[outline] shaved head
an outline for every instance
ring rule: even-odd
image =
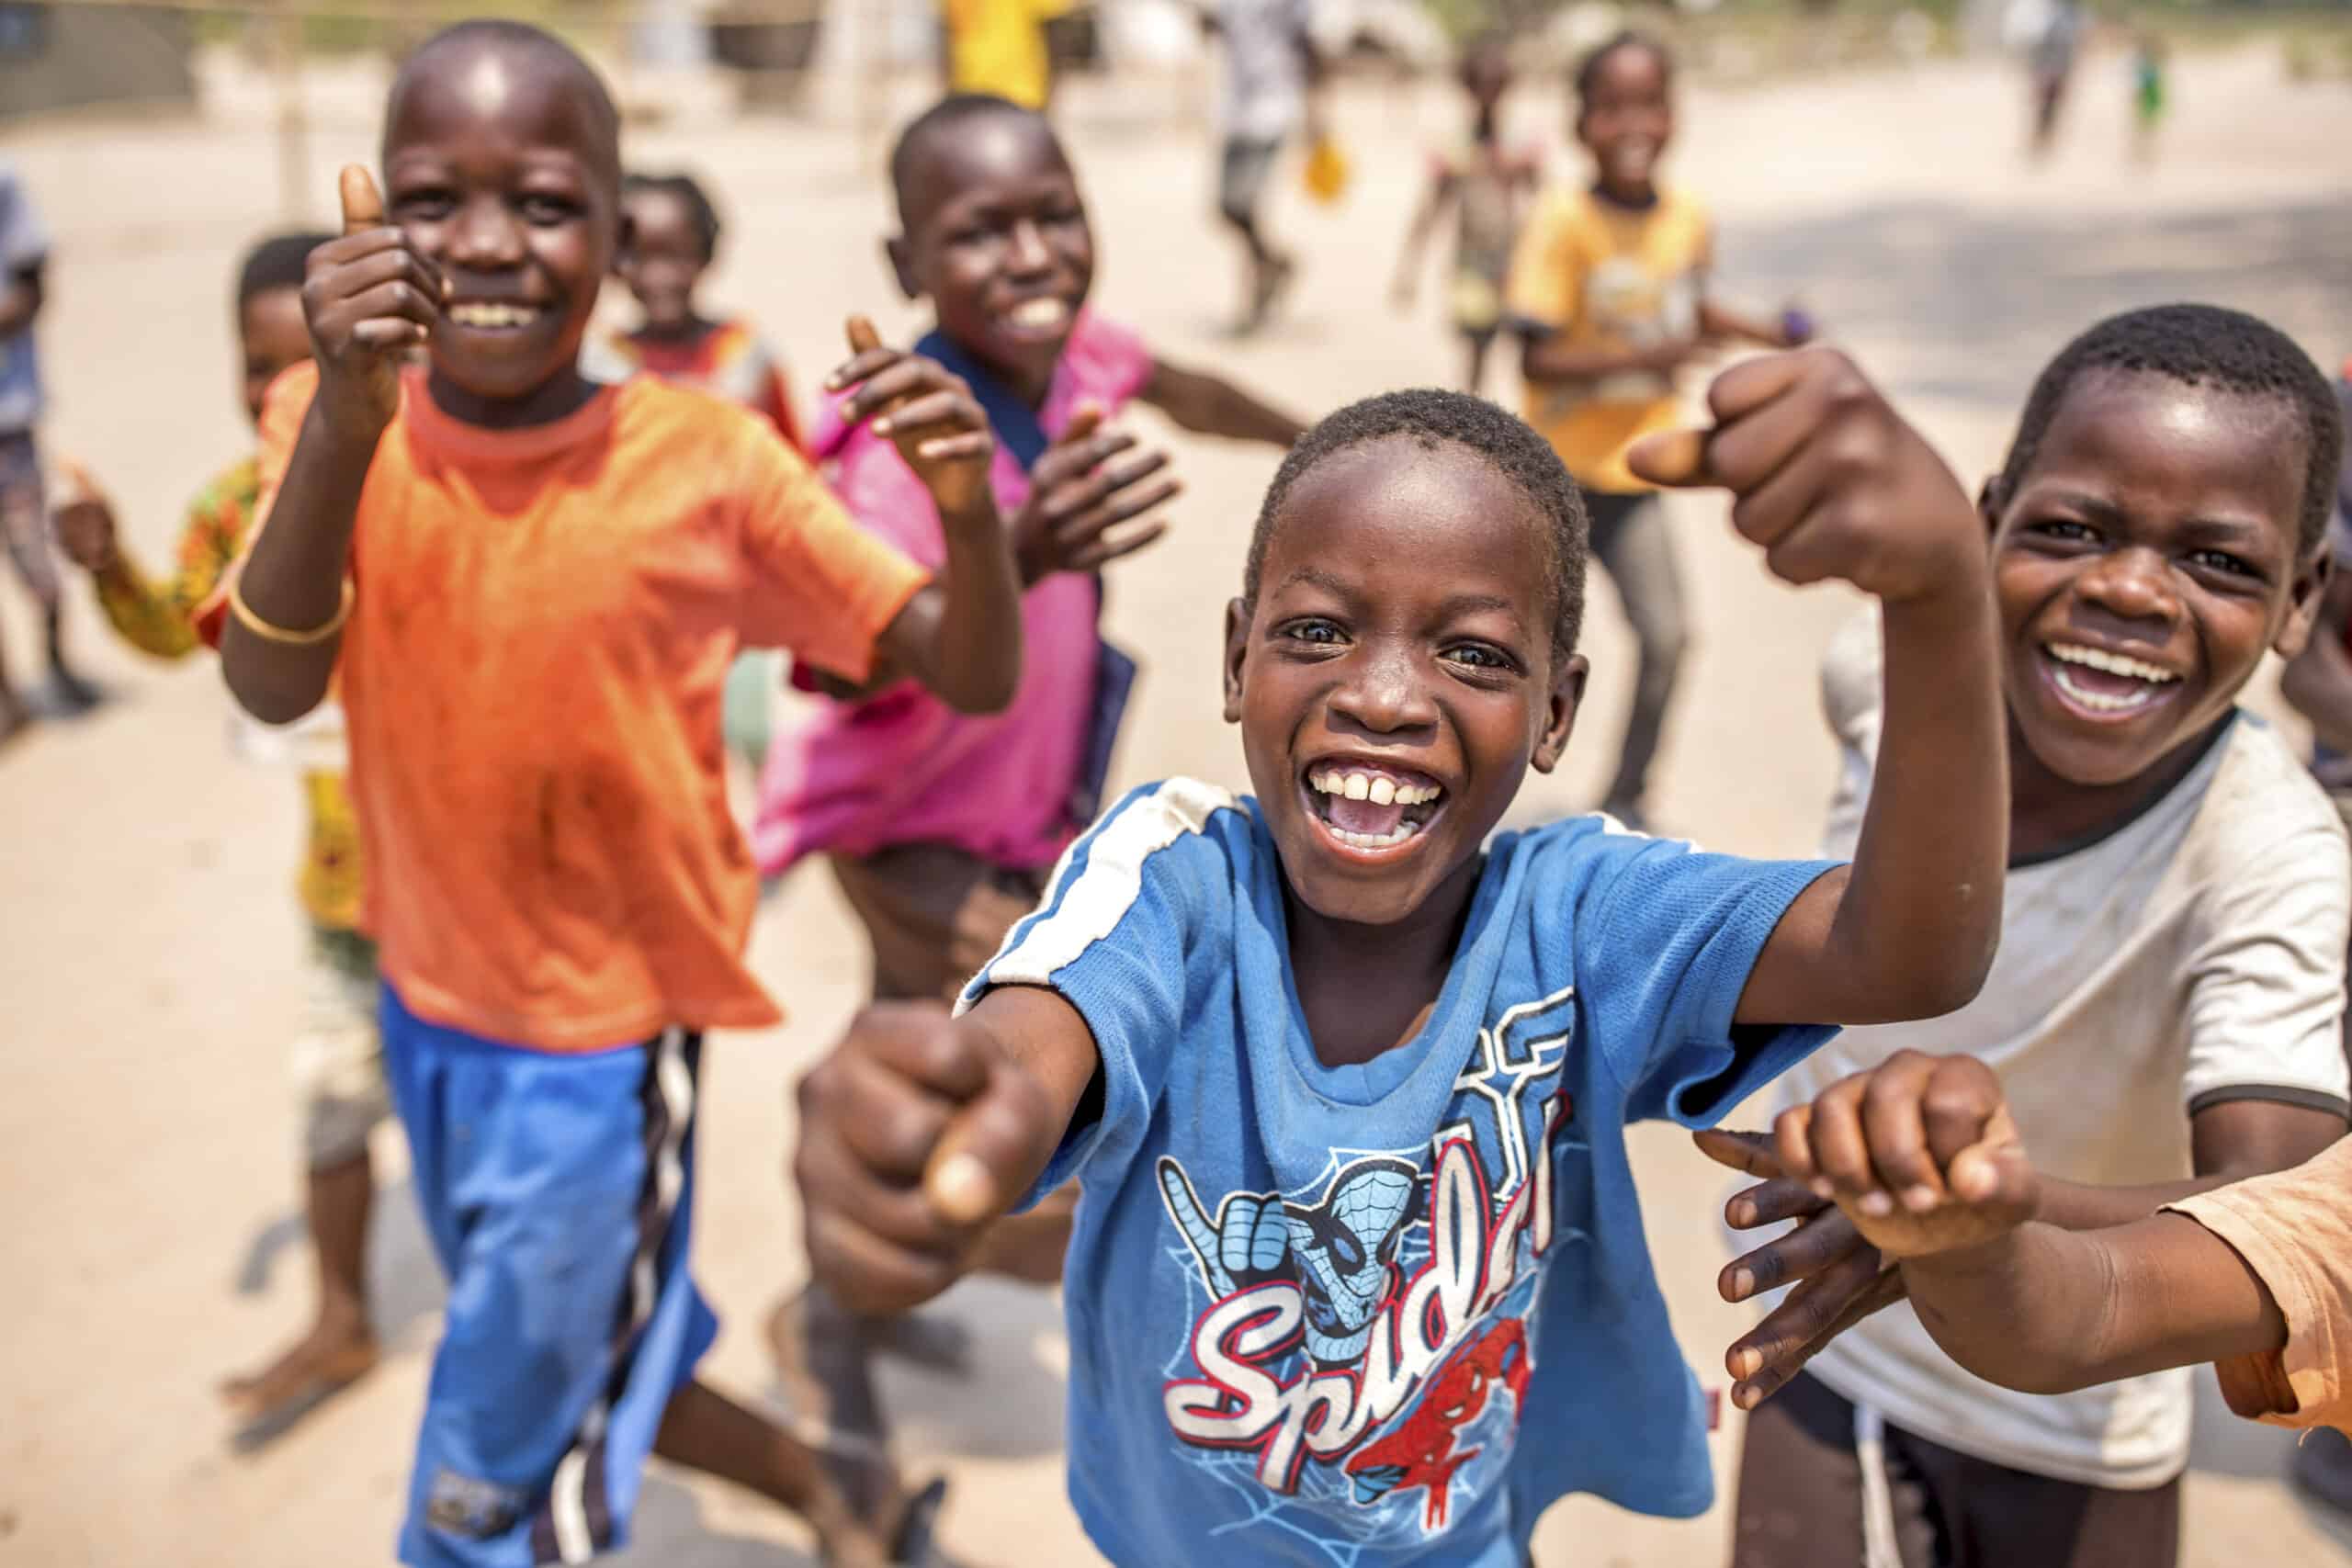
[[[556,87],[572,98],[581,110],[581,143],[576,150],[587,166],[616,190],[621,172],[618,110],[600,76],[576,51],[554,35],[524,23],[497,18],[461,22],[432,36],[404,61],[390,90],[385,118],[386,155],[389,159],[391,137],[411,98],[422,91],[455,96],[477,116],[490,118],[521,96]]]

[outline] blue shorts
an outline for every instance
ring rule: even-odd
[[[535,1563],[578,1562],[625,1542],[643,1466],[667,1404],[716,1338],[717,1321],[686,1273],[699,1035],[674,1028],[644,1043],[587,1054],[552,1055],[492,1043],[417,1019],[387,984],[381,990],[381,1037],[394,1107],[410,1140],[416,1199],[450,1287],[444,1337],[435,1358],[398,1556],[416,1568],[523,1568]]]

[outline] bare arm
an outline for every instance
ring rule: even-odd
[[[1266,405],[1226,379],[1212,373],[1190,369],[1156,358],[1151,375],[1137,395],[1142,400],[1160,410],[1182,428],[1194,433],[1288,447],[1307,428],[1302,423]]]
[[[31,325],[38,316],[45,301],[43,269],[38,265],[19,269],[0,289],[0,338],[12,335]]]
[[[1583,381],[1630,371],[1645,371],[1670,375],[1700,352],[1697,338],[1674,338],[1645,345],[1570,344],[1565,333],[1555,332],[1528,338],[1522,347],[1521,367],[1523,379],[1537,384]]]
[[[1392,284],[1392,296],[1400,305],[1411,302],[1422,266],[1428,241],[1455,199],[1458,184],[1450,173],[1439,172],[1432,176],[1408,231]]]
[[[2231,1182],[2300,1166],[2346,1134],[2346,1119],[2325,1111],[2264,1100],[2237,1100],[2207,1107],[2191,1120],[2195,1177],[2179,1181],[2127,1187],[2104,1187],[2042,1178],[2035,1219],[2041,1224],[2073,1231],[2091,1231],[2127,1224],[2153,1215],[2165,1205]]]
[[[1713,340],[1741,342],[1772,349],[1785,349],[1796,346],[1781,321],[1754,316],[1721,304],[1711,298],[1702,300],[1699,316],[1702,337]]]
[[[960,713],[979,714],[1000,712],[1012,698],[1019,682],[1022,642],[1021,590],[1003,525],[990,493],[982,486],[974,503],[954,516],[942,510],[947,552],[940,577],[915,594],[877,639],[877,667],[916,679]]]
[[[2352,572],[2338,570],[2331,575],[2318,625],[2301,650],[2284,669],[2281,690],[2290,704],[2312,724],[2316,739],[2330,750],[2352,755],[2352,655],[2345,646],[2341,629],[2352,622]]]

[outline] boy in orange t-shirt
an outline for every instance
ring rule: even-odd
[[[469,22],[442,32],[414,53],[390,88],[381,154],[390,216],[364,171],[344,172],[345,235],[314,254],[303,298],[316,360],[274,387],[262,420],[263,523],[217,609],[225,678],[243,707],[266,722],[300,717],[335,682],[349,721],[353,793],[371,872],[365,922],[379,943],[385,1059],[429,1233],[452,1282],[399,1551],[409,1564],[501,1567],[582,1559],[623,1542],[649,1450],[729,1477],[808,1516],[831,1561],[869,1563],[919,1555],[930,1506],[898,1503],[889,1474],[829,1475],[807,1448],[692,1380],[717,1324],[687,1275],[695,1079],[703,1030],[770,1024],[778,1013],[741,963],[757,880],[726,806],[718,729],[722,682],[739,645],[773,644],[854,682],[887,662],[966,710],[1002,705],[1019,675],[1018,577],[985,479],[993,446],[965,388],[933,363],[877,347],[862,321],[835,383],[922,475],[946,522],[947,553],[938,581],[848,521],[802,462],[751,413],[646,377],[602,387],[579,373],[578,351],[619,232],[618,117],[594,73],[553,37],[517,23]]]

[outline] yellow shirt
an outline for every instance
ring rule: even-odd
[[[1031,109],[1042,109],[1047,101],[1051,65],[1043,24],[1069,10],[1070,0],[942,0],[942,11],[949,34],[951,86],[955,92],[995,95]]]
[[[1648,210],[1634,211],[1600,200],[1587,190],[1564,187],[1546,192],[1531,214],[1515,247],[1505,292],[1508,313],[1531,326],[1548,329],[1576,346],[1634,347],[1696,333],[1709,249],[1708,224],[1699,205],[1678,192],[1663,191]],[[1679,423],[1679,403],[1670,376],[1636,370],[1580,381],[1528,386],[1523,417],[1550,441],[1573,478],[1590,490],[1623,493],[1649,489],[1625,468],[1623,453],[1637,438]]]

